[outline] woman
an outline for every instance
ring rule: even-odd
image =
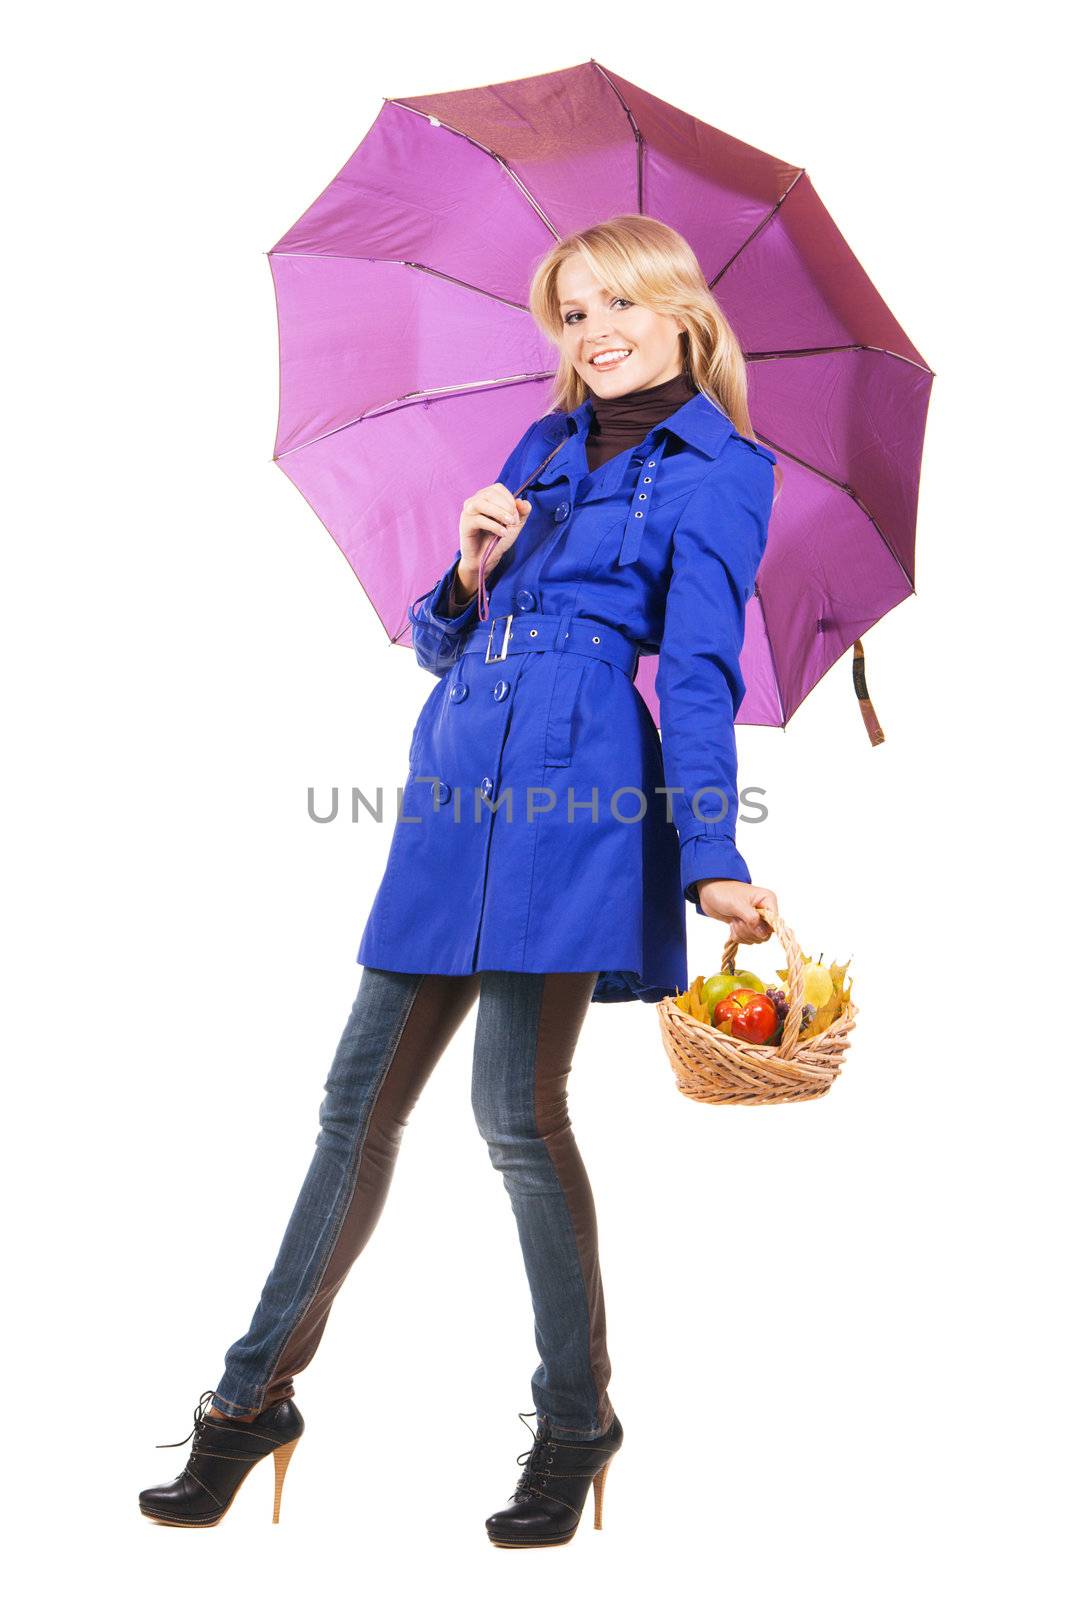
[[[494,482],[463,503],[459,550],[436,586],[410,608],[416,659],[439,678],[415,724],[403,810],[358,952],[362,979],[326,1085],[315,1154],[249,1330],[228,1350],[219,1386],[200,1397],[189,1464],[175,1481],[141,1493],[144,1514],[175,1525],[218,1523],[256,1460],[275,1456],[276,1509],[288,1460],[303,1429],[292,1386],[317,1349],[335,1294],[379,1218],[407,1118],[438,1058],[477,998],[472,1097],[477,1123],[512,1201],[533,1302],[539,1363],[531,1380],[537,1427],[516,1492],[485,1524],[492,1542],[509,1547],[563,1543],[573,1536],[593,1481],[597,1527],[606,1470],[624,1435],[608,1393],[609,1359],[593,1197],[567,1114],[567,1073],[590,1001],[653,1001],[686,986],[685,898],[744,944],[767,940],[776,896],[753,884],[734,837],[738,805],[733,720],[745,689],[739,665],[746,606],[763,552],[777,474],[774,455],[752,439],[743,355],[688,245],[675,231],[651,218],[625,215],[563,239],[541,261],[531,284],[531,314],[561,352],[552,409],[529,425]],[[640,655],[657,653],[662,738],[633,680]],[[486,622],[475,616],[482,558],[492,600]]]

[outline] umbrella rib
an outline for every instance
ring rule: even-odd
[[[933,377],[935,373],[922,362],[918,362],[895,351],[863,343],[844,344],[844,345],[783,350],[748,352],[744,353],[745,362],[753,362],[824,355],[857,351],[883,354],[911,365]]]
[[[553,372],[541,372],[513,375],[499,379],[476,380],[470,383],[409,392],[381,406],[372,408],[345,422],[274,456],[275,461],[329,438],[368,419],[382,416],[421,402],[426,403],[473,391],[482,392],[491,389],[536,381],[544,381],[555,376]]]
[[[868,519],[899,568],[911,591],[914,592],[914,582],[877,520],[858,494],[846,481],[839,480],[793,452],[774,442],[757,430],[756,435],[772,450],[787,457],[848,495]]]
[[[590,58],[590,63],[595,67],[615,94],[626,115],[635,139],[636,174],[637,182],[637,213],[644,215],[643,174],[645,141],[631,109],[617,86],[594,58]]]
[[[423,263],[399,258],[380,258],[371,256],[342,254],[331,252],[271,251],[265,253],[270,257],[299,259],[304,261],[329,260],[362,261],[387,266],[401,266],[436,276],[465,290],[482,295],[495,301],[529,314],[529,306],[524,303],[496,293]]]
[[[422,117],[429,122],[447,129],[468,142],[495,161],[523,195],[540,220],[557,241],[562,237],[527,187],[505,158],[469,134],[440,118],[422,111],[399,100],[385,97],[388,103]]]
[[[770,223],[805,173],[806,169],[802,168],[797,170],[796,175],[787,189],[767,215],[741,244],[730,259],[709,284],[709,288],[713,290],[725,274],[743,252],[755,239],[762,230]],[[764,356],[747,357],[746,359],[760,359],[783,355],[821,353],[817,351],[800,351],[798,352],[769,352]],[[935,376],[931,369],[921,362],[915,362],[892,351],[883,352],[895,356],[899,359],[908,361],[922,371],[930,372],[931,376]],[[829,347],[833,349],[842,348],[876,349],[880,347],[859,345],[855,346]],[[903,334],[903,328],[899,331]]]
[[[779,198],[774,205],[741,244],[725,264],[709,282],[708,287],[714,291],[715,287],[739,256],[770,223],[796,185],[805,174],[805,168],[800,168],[786,190]]]

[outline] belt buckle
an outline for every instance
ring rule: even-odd
[[[491,622],[485,657],[485,662],[490,663],[506,659],[513,615],[509,613],[505,618],[494,618]],[[502,647],[498,653],[492,654],[495,628],[498,621],[503,621],[505,625]]]

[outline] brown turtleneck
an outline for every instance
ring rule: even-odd
[[[683,370],[680,374],[654,386],[610,397],[601,397],[589,391],[593,410],[586,446],[590,472],[613,456],[638,444],[653,427],[684,405],[697,391]]]

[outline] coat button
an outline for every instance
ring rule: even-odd
[[[515,603],[519,610],[526,611],[534,609],[536,603],[533,595],[528,589],[523,589],[518,592],[515,598]]]
[[[494,783],[491,777],[487,776],[483,778],[480,786],[482,794],[488,799],[493,795]]]
[[[461,702],[466,698],[469,691],[466,683],[460,682],[453,685],[450,691],[450,697],[453,702]]]
[[[435,804],[439,806],[447,803],[451,796],[452,791],[450,785],[442,780],[437,780],[434,787],[434,794]]]
[[[556,508],[555,517],[556,522],[564,522],[570,513],[570,502],[564,501]]]
[[[510,683],[506,680],[498,680],[495,684],[493,690],[493,696],[496,701],[501,701],[506,698],[510,691]]]

